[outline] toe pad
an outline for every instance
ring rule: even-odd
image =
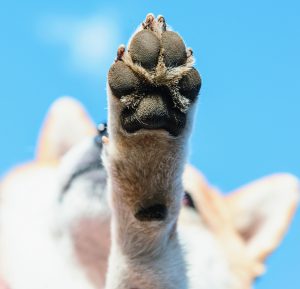
[[[133,62],[141,64],[144,68],[151,69],[155,68],[157,64],[160,50],[160,42],[156,35],[152,32],[148,30],[142,30],[135,35],[131,42],[129,49]]]
[[[181,94],[192,101],[194,101],[199,93],[201,86],[201,80],[200,76],[198,72],[195,68],[192,68],[187,74],[183,76],[181,80],[179,82],[179,90]]]
[[[174,67],[182,65],[186,62],[187,58],[186,48],[184,43],[180,36],[175,32],[171,31],[167,31],[162,34],[162,40],[161,38],[162,46],[163,50],[164,48],[164,61],[167,67]]]
[[[115,96],[120,98],[122,96],[127,95],[131,93],[136,90],[139,84],[139,80],[138,78],[130,68],[121,61],[119,61],[112,65],[112,66],[109,71],[108,78],[109,85],[112,91]]]

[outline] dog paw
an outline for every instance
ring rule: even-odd
[[[201,79],[199,74],[193,66],[194,62],[192,50],[187,48],[182,39],[176,32],[170,31],[163,16],[159,16],[155,19],[153,15],[149,14],[138,30],[130,40],[127,51],[123,45],[119,47],[115,62],[111,67],[108,74],[108,84],[110,91],[110,104],[115,103],[109,107],[114,118],[117,118],[119,126],[127,133],[133,133],[143,129],[150,130],[164,130],[173,136],[178,136],[185,128],[189,111],[196,100],[201,86]]]

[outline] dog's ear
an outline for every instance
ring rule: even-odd
[[[246,186],[230,194],[226,199],[232,218],[235,227],[245,242],[248,253],[251,257],[258,261],[263,262],[268,255],[278,246],[284,235],[292,219],[299,199],[299,182],[297,178],[288,174],[278,174],[260,180]]]
[[[96,135],[96,128],[79,102],[69,97],[63,97],[53,103],[47,115],[41,131],[37,149],[37,161],[46,162],[56,162],[74,145],[83,139],[89,136]]]

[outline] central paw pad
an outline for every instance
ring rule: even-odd
[[[108,77],[109,86],[113,95],[119,99],[122,108],[120,112],[120,122],[123,129],[130,133],[135,132],[141,129],[163,129],[175,136],[179,135],[185,126],[187,114],[191,105],[195,102],[201,86],[201,79],[199,74],[193,66],[194,61],[191,50],[187,49],[181,37],[175,32],[168,30],[163,17],[159,16],[156,21],[152,15],[148,15],[140,30],[134,36],[130,42],[128,52],[121,46],[118,51],[118,56],[115,62],[110,69]]]

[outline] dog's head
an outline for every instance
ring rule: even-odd
[[[187,165],[184,175],[184,183],[186,191],[191,198],[183,208],[179,224],[182,228],[193,227],[200,237],[199,243],[191,243],[195,264],[201,264],[212,272],[208,277],[216,280],[221,279],[229,284],[233,279],[238,288],[250,288],[253,280],[264,272],[264,262],[266,258],[278,245],[282,239],[290,223],[298,202],[299,184],[296,178],[287,174],[274,175],[252,183],[226,196],[219,194],[216,189],[209,185],[199,171]],[[95,158],[99,157],[98,143],[93,140],[97,133],[95,126],[79,103],[69,98],[64,98],[57,101],[52,107],[48,115],[42,130],[37,148],[36,158],[33,162],[11,172],[2,182],[2,190],[9,188],[12,183],[23,181],[19,188],[26,187],[26,182],[32,182],[36,177],[38,172],[50,167],[52,181],[54,172],[59,171],[59,178],[65,178],[64,185],[72,178],[72,185],[69,189],[80,193],[80,190],[90,190],[97,187],[97,183],[104,181],[94,176],[103,172],[103,168],[95,166]],[[226,273],[215,271],[206,264],[207,260],[201,258],[203,252],[211,249],[205,248],[205,242],[200,242],[203,232],[213,240],[215,250],[219,252],[214,262],[225,264]],[[82,257],[86,254],[94,255],[86,248],[79,247],[82,266],[88,266],[88,271],[93,271],[92,278],[97,279],[97,267],[100,263],[96,260]],[[83,168],[93,168],[85,173],[81,173]],[[217,288],[229,288],[220,284]],[[107,253],[101,257],[107,258]],[[92,245],[97,246],[98,241]],[[99,248],[94,248],[95,253]],[[49,186],[44,182],[43,186]],[[84,139],[88,140],[81,144]],[[96,268],[92,268],[95,264]]]

